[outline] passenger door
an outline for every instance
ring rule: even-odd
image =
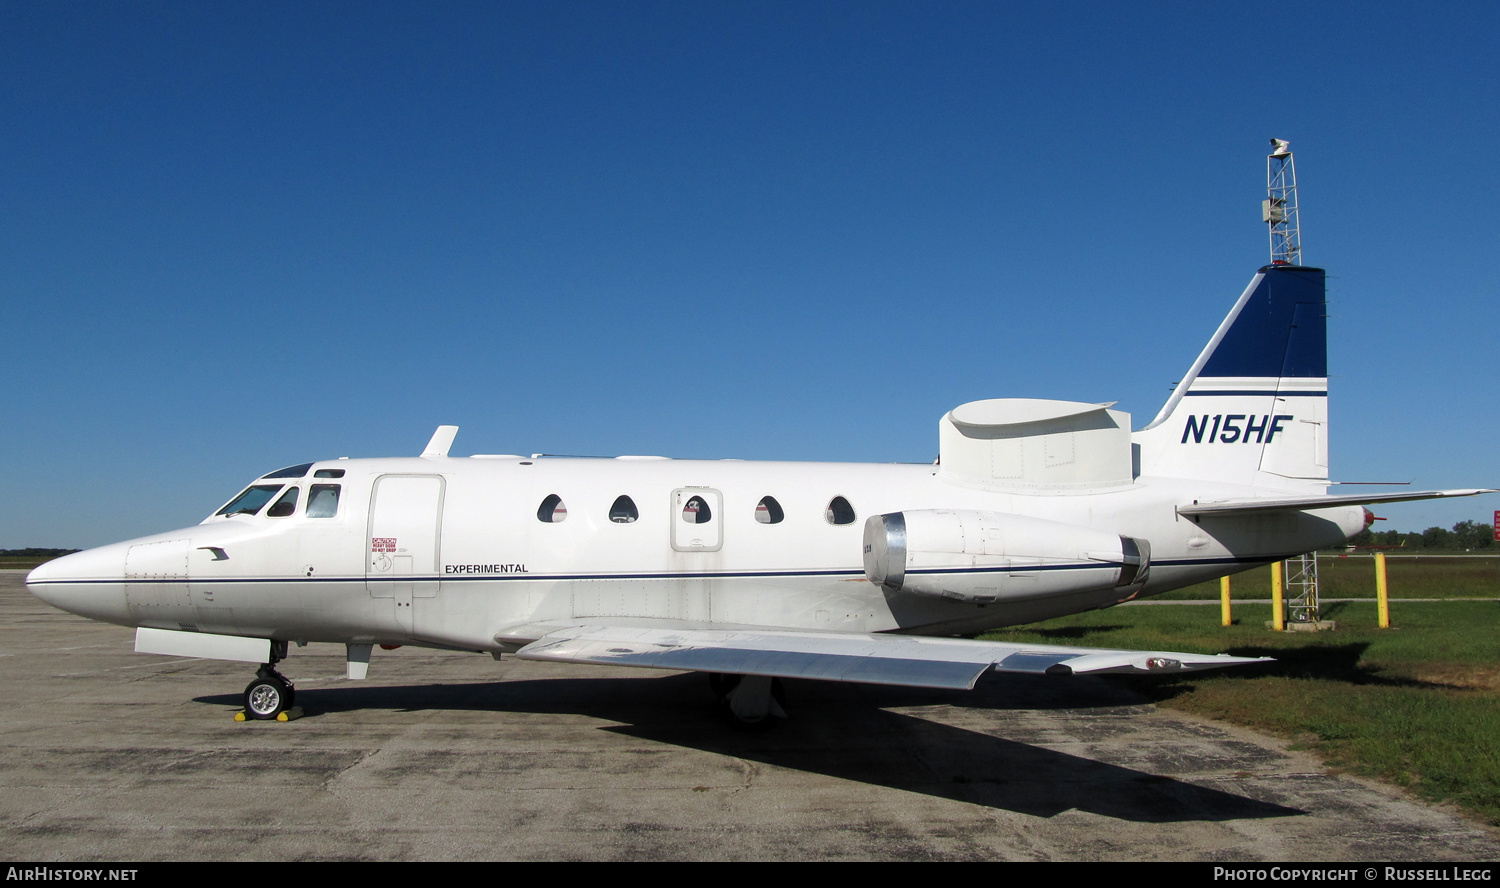
[[[375,481],[369,518],[366,574],[368,591],[374,599],[391,599],[390,615],[396,628],[407,637],[412,633],[415,600],[436,598],[439,592],[441,516],[445,491],[445,479],[439,475],[391,475],[381,475]]]

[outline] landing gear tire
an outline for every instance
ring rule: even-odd
[[[788,717],[785,709],[786,695],[781,679],[756,676],[710,674],[710,685],[718,700],[721,709],[729,725],[735,730],[754,732],[767,730]]]
[[[277,674],[258,676],[247,686],[244,693],[244,709],[249,718],[259,720],[271,720],[293,705],[294,689],[284,678]]]
[[[728,694],[739,682],[741,675],[729,675],[721,673],[709,673],[708,678],[711,691],[717,703],[724,704]]]

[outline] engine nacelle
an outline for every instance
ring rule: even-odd
[[[955,510],[914,510],[873,516],[866,521],[864,533],[864,566],[867,579],[894,592],[980,603],[1141,586],[1148,579],[1150,554],[1149,542],[1087,527],[1003,513]]]

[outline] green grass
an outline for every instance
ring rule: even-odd
[[[1316,753],[1332,766],[1406,786],[1428,799],[1459,804],[1494,826],[1500,823],[1500,602],[1464,601],[1403,604],[1392,609],[1393,629],[1377,629],[1374,602],[1341,603],[1324,607],[1324,617],[1339,622],[1336,632],[1276,634],[1264,628],[1267,606],[1240,606],[1235,625],[1221,628],[1218,608],[1198,606],[1142,606],[1114,608],[990,634],[986,638],[1106,647],[1160,649],[1276,657],[1275,664],[1171,677],[1122,679],[1161,705],[1278,734]]]
[[[1500,597],[1500,557],[1479,557],[1448,555],[1387,554],[1388,594],[1394,598]],[[1355,554],[1344,557],[1324,555],[1318,558],[1320,596],[1324,598],[1375,598],[1375,561],[1369,554]],[[1269,566],[1233,575],[1231,579],[1232,597],[1267,599],[1271,596],[1271,570]],[[1169,600],[1218,599],[1219,583],[1215,580],[1167,593],[1158,597]]]

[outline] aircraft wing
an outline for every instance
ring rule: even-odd
[[[1355,505],[1361,505],[1466,496],[1497,492],[1491,489],[1462,489],[1452,490],[1408,492],[1396,494],[1360,494],[1298,497],[1275,499],[1250,499],[1232,500],[1177,506],[1177,513],[1184,515],[1224,514],[1249,513],[1263,511],[1300,510]]]
[[[686,629],[582,624],[558,628],[518,650],[517,656],[527,659],[854,682],[949,689],[971,689],[985,671],[1031,674],[1147,674],[1191,671],[1256,662],[1269,662],[1271,658],[1099,649],[882,634],[852,634],[787,631]]]

